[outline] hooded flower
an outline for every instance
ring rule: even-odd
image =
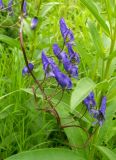
[[[69,73],[71,77],[77,78],[78,76],[78,67],[77,66],[72,64],[68,58],[69,57],[64,57],[63,60],[64,69]]]
[[[66,75],[57,70],[54,69],[55,78],[60,86],[64,89],[72,89],[72,83],[69,77]]]
[[[35,29],[38,23],[38,19],[39,18],[36,17],[32,18],[31,23],[31,29]]]
[[[99,110],[95,110],[93,109],[91,110],[91,114],[93,114],[93,116],[96,120],[97,118],[97,122],[94,123],[99,123],[100,126],[102,126],[105,119],[106,103],[107,99],[106,99],[105,95],[102,99],[101,104],[101,106]]]
[[[89,112],[91,113],[91,108],[95,107],[96,105],[96,103],[94,98],[94,94],[95,93],[91,92],[90,93],[83,101],[83,102],[86,106]]]
[[[43,68],[46,75],[46,77],[54,77],[55,76],[53,72],[53,66],[55,66],[55,64],[53,60],[51,59],[53,58],[48,58],[45,54],[43,50],[42,53],[42,58]]]
[[[29,74],[28,66],[32,72],[33,68],[34,68],[34,65],[31,63],[29,63],[27,68],[27,66],[24,67],[22,71],[22,75]]]
[[[63,51],[61,51],[61,50],[57,44],[53,44],[53,51],[55,55],[59,60],[64,60],[62,59],[67,57],[68,58],[67,54]]]
[[[72,31],[67,27],[65,22],[63,18],[61,18],[60,21],[60,27],[61,33],[65,43],[68,44],[69,42],[71,45],[74,40],[74,37]]]
[[[68,47],[68,51],[71,63],[75,63],[73,64],[78,63],[80,62],[80,60],[79,55],[75,52],[73,51],[72,46],[73,45],[69,44],[66,46]]]
[[[26,7],[27,9],[27,4],[26,0],[24,0],[23,7],[23,14],[25,18],[27,14],[27,10]]]
[[[12,7],[13,3],[13,0],[9,0],[8,7],[9,16],[10,15],[14,14],[13,13]]]
[[[4,8],[4,4],[3,4],[2,0],[0,0],[0,10]]]

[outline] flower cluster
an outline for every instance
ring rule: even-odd
[[[94,96],[94,94],[92,91],[83,101],[84,104],[86,105],[87,109],[91,116],[97,120],[98,121],[94,122],[94,124],[98,123],[101,127],[105,119],[106,104],[107,98],[106,100],[106,96],[102,97],[100,109],[99,110],[95,109],[96,103]]]
[[[63,18],[61,19],[60,20],[60,28],[62,36],[64,40],[64,43],[68,49],[68,54],[62,49],[61,51],[60,46],[59,48],[58,44],[53,44],[53,51],[55,55],[58,59],[63,65],[65,70],[69,76],[68,76],[60,71],[58,67],[55,63],[52,58],[47,57],[43,51],[42,53],[42,58],[43,68],[45,72],[46,77],[54,77],[57,81],[59,85],[63,88],[70,89],[72,88],[72,83],[70,78],[69,77],[77,78],[78,76],[78,68],[77,64],[80,62],[79,55],[75,52],[74,51],[72,47],[73,47],[74,37],[72,31],[67,27],[65,22]]]

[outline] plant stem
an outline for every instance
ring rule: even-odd
[[[21,7],[21,16],[20,25],[21,23],[19,35],[20,43],[24,58],[25,62],[30,74],[40,90],[44,98],[48,103],[52,109],[53,109],[57,116],[57,120],[58,124],[61,124],[59,115],[58,114],[58,113],[52,103],[49,99],[44,91],[44,89],[39,81],[40,80],[37,80],[35,76],[32,71],[31,71],[29,67],[27,58],[26,53],[24,46],[23,37],[23,6],[24,0],[22,0]]]
[[[90,151],[89,160],[95,160],[94,153],[95,155],[95,146],[94,145],[96,144],[99,133],[99,128],[100,130],[99,126],[96,131],[94,136],[93,137],[91,142],[91,146]]]

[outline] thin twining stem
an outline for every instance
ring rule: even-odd
[[[38,81],[35,76],[29,67],[27,58],[26,53],[24,46],[23,37],[23,8],[24,0],[22,0],[21,7],[21,12],[20,27],[19,36],[21,48],[22,50],[25,62],[26,65],[28,69],[30,74],[37,85],[41,92],[45,100],[47,101],[51,108],[53,108],[55,113],[56,113],[56,116],[57,114],[59,124],[61,124],[60,121],[59,115],[58,114],[52,103],[49,99],[44,91],[44,88],[42,87],[40,81],[39,83],[39,79]]]

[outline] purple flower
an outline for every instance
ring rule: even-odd
[[[4,8],[4,4],[3,4],[2,0],[0,0],[0,10]]]
[[[23,4],[23,14],[25,18],[27,14],[27,10],[26,7],[27,9],[27,4],[26,0],[25,0]]]
[[[45,54],[43,50],[42,52],[42,58],[43,68],[46,75],[46,77],[54,77],[55,76],[53,72],[53,65],[55,65],[54,60],[53,62],[52,58],[48,58]]]
[[[90,93],[83,101],[83,102],[86,106],[89,112],[91,113],[91,108],[95,107],[96,105],[96,103],[94,98],[94,94],[95,93],[91,92]]]
[[[8,9],[9,15],[13,15],[12,4],[13,6],[13,0],[9,0],[8,7]]]
[[[97,122],[93,122],[95,123],[99,123],[100,126],[102,126],[105,119],[106,103],[107,99],[106,99],[105,95],[102,99],[101,104],[101,106],[99,110],[91,109],[91,114],[93,114],[93,116],[96,120],[97,118]]]
[[[29,63],[27,68],[27,66],[24,67],[22,71],[22,75],[29,74],[29,72],[28,68],[28,66],[30,70],[32,71],[34,67],[35,66],[31,63]]]
[[[36,17],[32,18],[31,23],[31,29],[35,29],[38,23],[38,19],[39,18]]]
[[[72,46],[73,45],[69,44],[66,46],[68,47],[68,51],[70,59],[71,62],[75,64],[75,63],[79,63],[80,61],[79,55],[75,52],[73,51]]]
[[[78,67],[77,66],[72,64],[68,58],[69,57],[64,57],[63,60],[64,69],[69,73],[71,77],[77,78],[78,74]]]
[[[74,42],[74,37],[72,31],[67,27],[65,22],[63,18],[61,18],[60,21],[60,27],[61,33],[65,43],[67,44],[68,43],[72,44],[73,40]]]
[[[60,86],[64,89],[72,89],[72,83],[69,77],[66,75],[57,70],[54,69],[55,78]]]
[[[62,51],[61,50],[57,44],[53,44],[53,51],[56,56],[59,60],[63,60],[61,59],[68,57],[66,53]]]

